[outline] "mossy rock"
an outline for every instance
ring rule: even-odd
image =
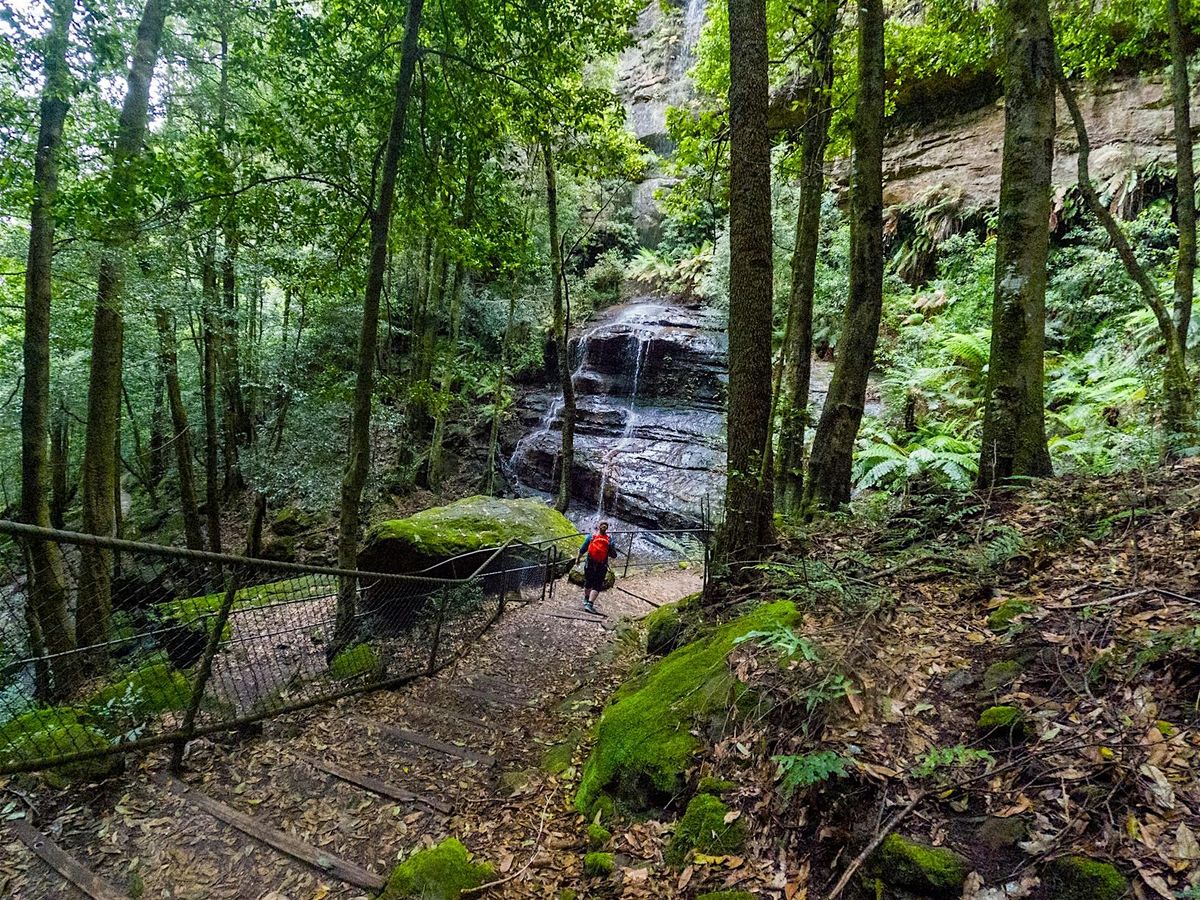
[[[70,707],[47,707],[22,714],[0,728],[0,761],[12,764],[56,759],[80,752],[108,750],[114,743],[99,729],[89,724],[86,712]],[[68,781],[99,781],[123,770],[123,760],[114,754],[69,763],[52,768],[47,772],[48,780],[60,785]]]
[[[583,874],[588,877],[605,877],[612,874],[615,870],[616,866],[614,854],[605,852],[590,852],[585,855],[583,862]]]
[[[657,609],[645,618],[646,628],[646,652],[655,655],[664,655],[678,648],[686,629],[685,624],[675,604],[668,604]]]
[[[419,851],[395,868],[389,877],[384,890],[377,900],[401,900],[406,897],[421,900],[457,900],[463,891],[476,888],[493,878],[494,870],[488,863],[474,863],[465,846],[455,838],[447,838],[434,847]]]
[[[540,768],[549,775],[560,776],[567,772],[572,766],[575,753],[583,738],[583,733],[578,731],[572,731],[563,740],[546,750],[540,761]]]
[[[319,525],[322,521],[320,517],[293,506],[281,508],[273,518],[271,524],[271,529],[273,533],[282,537],[294,537]]]
[[[1042,874],[1043,887],[1047,896],[1059,900],[1118,900],[1128,895],[1130,888],[1129,880],[1111,863],[1076,855],[1059,858],[1048,864]]]
[[[962,895],[963,885],[970,871],[970,865],[964,857],[948,848],[935,847],[891,833],[872,855],[864,870],[869,881],[880,881],[889,886],[908,890],[939,900],[955,900]]]
[[[536,778],[536,770],[523,769],[504,772],[500,777],[501,788],[506,796],[514,796],[525,791]]]
[[[724,821],[730,809],[722,800],[710,794],[699,794],[693,798],[676,826],[675,832],[664,857],[669,866],[683,867],[693,850],[712,855],[725,855],[739,852],[744,846],[746,834],[744,825],[739,818],[729,822]]]
[[[359,568],[368,571],[410,573],[429,568],[456,557],[494,548],[512,540],[534,543],[552,540],[566,558],[573,561],[579,549],[578,530],[566,517],[539,499],[505,499],[474,495],[447,505],[425,510],[407,518],[380,522],[368,532],[358,560]],[[465,576],[475,569],[481,560],[460,563],[461,571],[438,572],[443,575]]]
[[[983,690],[988,693],[994,693],[1016,680],[1023,673],[1023,667],[1018,660],[1005,660],[994,664],[988,667],[983,676]]]
[[[977,835],[981,843],[995,850],[1016,846],[1028,838],[1028,829],[1026,823],[1019,817],[1010,817],[988,816],[977,830]]]
[[[377,672],[380,668],[380,661],[374,649],[369,644],[361,643],[344,650],[337,654],[329,664],[329,675],[335,679],[342,681]]]
[[[700,779],[697,785],[697,793],[704,794],[710,794],[716,796],[721,796],[735,789],[737,785],[731,781],[717,778],[710,776],[705,776]]]
[[[607,847],[612,838],[612,834],[608,829],[601,825],[593,823],[588,826],[587,831],[589,849],[593,851],[599,851]]]
[[[119,710],[136,718],[145,718],[169,711],[181,711],[187,708],[191,694],[191,684],[185,675],[165,661],[155,661],[143,665],[96,693],[89,702],[91,706],[103,708],[111,704]]]
[[[1006,600],[989,615],[987,622],[989,629],[996,633],[1001,634],[1012,631],[1015,626],[1014,620],[1018,617],[1027,614],[1033,610],[1033,604],[1028,601],[1014,598]]]
[[[1018,743],[1026,736],[1026,720],[1023,711],[1017,707],[1005,705],[988,707],[981,714],[977,723],[978,730],[992,743]]]
[[[572,568],[568,574],[568,582],[573,585],[579,587],[583,587],[585,583],[583,572],[577,568]],[[616,579],[616,575],[611,565],[606,571],[602,590],[606,591],[611,589],[615,585]]]
[[[726,720],[730,706],[739,699],[744,689],[728,670],[727,657],[737,638],[751,632],[799,623],[800,616],[792,602],[785,601],[761,606],[669,654],[640,677],[623,685],[616,693],[598,722],[596,741],[584,768],[576,801],[577,809],[591,817],[596,799],[608,793],[632,808],[643,809],[680,792],[684,775],[700,745],[693,731],[698,723]]]
[[[264,543],[259,553],[260,558],[267,561],[291,563],[296,562],[298,557],[297,545],[294,539],[290,537],[280,536],[269,540]]]
[[[741,891],[718,891],[697,895],[696,900],[755,900],[755,896],[749,892]]]

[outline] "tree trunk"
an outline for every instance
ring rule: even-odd
[[[165,475],[166,467],[166,443],[165,430],[166,411],[164,401],[164,381],[160,369],[155,380],[149,444],[145,467],[150,484],[157,488]]]
[[[223,496],[233,496],[245,486],[240,470],[239,448],[248,434],[241,380],[240,340],[236,270],[237,234],[235,226],[228,226],[222,234],[223,252],[221,263],[221,325],[219,339],[220,357],[218,367],[221,375],[222,423]]]
[[[884,16],[882,0],[859,0],[858,69],[859,87],[854,125],[854,150],[851,207],[851,258],[850,289],[838,347],[837,361],[814,439],[812,458],[804,488],[804,507],[809,514],[819,508],[833,509],[850,500],[854,444],[863,415],[868,375],[873,365],[882,309],[883,254],[882,243],[882,174],[884,107]]]
[[[1044,418],[1044,313],[1055,120],[1053,38],[1046,0],[1005,0],[1001,10],[1006,48],[1005,81],[1005,138],[998,225],[991,338],[978,484],[986,488],[1015,476],[1043,476],[1051,473]]]
[[[51,479],[50,522],[54,528],[61,529],[65,528],[65,516],[70,494],[69,481],[70,451],[70,424],[66,409],[60,402],[56,408],[52,419],[50,457]]]
[[[21,517],[26,523],[45,528],[53,523],[47,493],[49,474],[47,469],[50,393],[50,330],[58,154],[71,91],[71,77],[65,59],[74,7],[74,0],[54,0],[45,48],[44,67],[45,84],[40,104],[24,300],[24,374],[21,418],[22,440],[22,480]],[[37,695],[50,700],[66,696],[77,685],[80,673],[77,659],[69,653],[76,648],[76,633],[69,612],[62,553],[58,545],[45,541],[26,542],[29,581],[28,616],[31,650],[58,654],[51,665],[38,668]],[[58,504],[64,496],[56,493],[57,528],[62,526],[62,508]],[[64,456],[55,456],[55,463],[65,458],[65,439],[58,445]]]
[[[767,123],[769,92],[765,0],[729,0],[730,40],[730,224],[729,379],[727,445],[727,479],[723,552],[730,562],[755,558],[770,539],[772,519],[771,474],[765,470],[764,451],[767,443],[770,417],[773,315],[772,298],[772,237],[769,133]]]
[[[1172,83],[1176,162],[1176,213],[1179,237],[1178,259],[1174,282],[1174,316],[1179,345],[1186,350],[1192,313],[1196,264],[1197,259],[1195,181],[1190,103],[1191,91],[1187,65],[1189,57],[1179,0],[1167,0],[1167,8],[1172,60]]]
[[[802,135],[802,166],[799,206],[794,249],[791,264],[792,277],[788,308],[787,341],[785,346],[777,503],[784,514],[794,515],[802,510],[805,457],[805,444],[811,374],[813,305],[815,294],[815,276],[820,234],[821,211],[825,186],[824,166],[832,111],[830,96],[834,72],[834,38],[840,3],[824,0],[817,9],[813,24],[814,41],[812,71],[806,104],[807,114]]]
[[[1163,377],[1166,406],[1164,423],[1167,434],[1168,451],[1173,454],[1193,444],[1196,439],[1195,394],[1186,362],[1185,345],[1180,342],[1177,324],[1157,287],[1137,258],[1122,228],[1106,205],[1101,201],[1090,179],[1090,144],[1085,123],[1073,89],[1056,61],[1056,75],[1058,86],[1073,123],[1079,148],[1078,161],[1078,184],[1087,206],[1104,228],[1128,273],[1139,289],[1146,304],[1154,313],[1166,354]]]
[[[557,364],[563,399],[561,414],[562,423],[559,480],[555,506],[561,512],[565,513],[569,506],[571,497],[571,481],[574,463],[574,438],[576,414],[576,402],[572,379],[570,355],[568,347],[569,327],[564,298],[562,245],[560,231],[556,173],[552,148],[549,139],[543,139],[541,145],[545,170],[552,283],[553,327],[555,339],[558,345]]]
[[[370,468],[370,424],[380,301],[387,261],[388,243],[394,201],[398,167],[405,136],[407,112],[419,46],[418,42],[423,0],[408,0],[399,74],[396,80],[393,107],[380,181],[379,194],[371,211],[370,252],[358,353],[358,362],[352,412],[348,467],[341,486],[338,562],[343,569],[354,569],[357,563],[361,496]],[[330,659],[350,642],[354,635],[357,584],[349,577],[340,584],[334,635],[327,652]]]
[[[186,545],[189,549],[204,550],[204,540],[195,489],[190,430],[186,409],[183,404],[179,378],[175,330],[172,318],[164,307],[158,306],[155,313],[159,342],[161,366],[166,387],[167,400],[172,426],[171,442],[173,446],[180,489],[180,498]]]
[[[209,547],[212,552],[221,552],[221,534],[219,476],[219,449],[217,401],[218,360],[219,356],[217,328],[217,299],[215,250],[211,239],[205,248],[202,258],[201,360],[202,372],[202,402],[205,425],[205,504]]]
[[[484,491],[488,495],[493,495],[495,490],[495,478],[501,417],[501,406],[503,401],[504,379],[507,371],[510,341],[515,311],[515,293],[510,296],[505,329],[502,340],[500,357],[498,365],[496,388],[493,399],[493,408]]]

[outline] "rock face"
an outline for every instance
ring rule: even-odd
[[[693,527],[700,522],[703,502],[719,503],[725,476],[724,401],[725,397],[727,344],[723,321],[712,312],[648,299],[612,310],[599,323],[573,341],[574,381],[578,407],[572,486],[573,497],[590,511],[653,527]],[[552,493],[557,482],[561,442],[561,400],[552,403],[539,425],[520,440],[510,462],[511,473],[522,486]]]
[[[885,205],[910,202],[936,187],[961,191],[966,204],[992,207],[998,203],[1003,143],[1004,112],[1002,100],[983,109],[951,118],[932,126],[918,126],[889,134],[885,159]],[[1078,86],[1080,106],[1085,117],[1092,146],[1091,167],[1093,178],[1101,180],[1156,162],[1174,163],[1173,122],[1169,85],[1163,73],[1114,79],[1096,87]],[[1076,184],[1077,142],[1064,104],[1059,98],[1053,182],[1058,189]],[[1193,118],[1200,110],[1193,96]]]

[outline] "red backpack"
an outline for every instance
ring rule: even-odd
[[[596,534],[591,537],[588,548],[588,555],[593,562],[600,563],[606,563],[609,557],[610,539],[607,535]]]

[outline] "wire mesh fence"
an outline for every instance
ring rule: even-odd
[[[51,768],[70,776],[106,774],[126,751],[172,742],[179,756],[187,740],[363,691],[393,686],[435,672],[459,657],[503,613],[506,603],[545,596],[546,586],[567,569],[554,545],[507,544],[470,559],[471,569],[458,578],[349,571],[158,547],[0,522],[0,774]]]

